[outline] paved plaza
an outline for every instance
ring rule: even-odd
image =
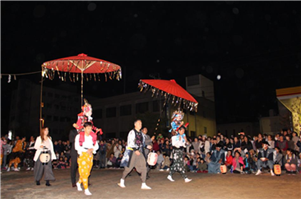
[[[140,178],[134,170],[131,175],[126,178],[126,188],[122,189],[117,184],[122,174],[123,169],[111,169],[93,170],[92,175],[90,180],[92,184],[89,188],[93,196],[85,196],[83,192],[79,192],[74,188],[71,187],[70,176],[70,169],[63,170],[54,170],[56,181],[52,182],[50,187],[45,186],[45,182],[41,180],[41,186],[35,185],[33,171],[7,172],[2,170],[1,179],[1,199],[19,198],[38,199],[59,199],[94,198],[158,198],[162,199],[167,198],[183,198],[187,199],[202,198],[221,198],[226,199],[230,198],[239,199],[250,198],[254,199],[273,198],[273,199],[282,198],[290,199],[295,198],[300,198],[301,194],[301,175],[290,175],[284,174],[279,177],[272,177],[267,172],[259,176],[243,174],[218,174],[188,173],[188,177],[194,179],[189,183],[185,183],[178,172],[174,176],[175,182],[171,182],[166,179],[167,172],[162,172],[151,169],[150,178],[147,183],[153,190],[140,190],[141,183]]]

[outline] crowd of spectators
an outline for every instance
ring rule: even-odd
[[[252,137],[246,135],[242,132],[237,136],[231,136],[227,137],[218,132],[216,136],[210,137],[200,135],[194,138],[187,137],[188,142],[184,154],[184,158],[185,168],[187,172],[205,173],[220,173],[219,167],[224,164],[228,169],[228,173],[250,174],[254,173],[258,174],[258,170],[261,169],[262,161],[268,161],[265,166],[273,167],[270,165],[278,164],[290,174],[295,174],[300,170],[301,164],[301,144],[300,139],[295,132],[288,130],[284,130],[274,136],[260,133]],[[35,139],[32,135],[27,143],[25,136],[22,140],[17,135],[15,140],[9,140],[6,135],[1,137],[1,159],[0,163],[3,170],[11,171],[9,170],[20,171],[21,167],[27,170],[33,170],[33,156],[35,151],[34,146]],[[112,168],[120,168],[120,164],[126,145],[126,140],[114,138],[106,140],[107,139],[98,140],[99,148],[97,152],[94,156],[94,162],[93,166],[95,169]],[[168,171],[172,162],[172,151],[171,138],[159,134],[153,141],[153,146],[152,150],[158,154],[158,159],[157,164],[151,168],[161,171]],[[69,140],[64,141],[58,140],[54,142],[54,150],[58,160],[53,161],[53,169],[66,169],[71,167],[70,150],[71,148]],[[263,143],[267,143],[272,153],[266,160],[263,159],[260,150],[262,149]],[[271,171],[274,168],[266,168]]]

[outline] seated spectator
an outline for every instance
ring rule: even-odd
[[[296,174],[298,162],[298,158],[292,151],[292,149],[288,148],[287,151],[287,153],[285,157],[285,168],[288,174]]]
[[[277,143],[276,147],[279,147],[283,154],[284,155],[286,155],[286,151],[288,147],[288,144],[286,140],[285,141],[283,135],[280,135],[279,140]]]
[[[241,155],[239,151],[235,151],[234,157],[232,161],[233,171],[233,173],[240,174],[244,173],[243,172],[243,168],[245,167],[243,159],[241,156]]]
[[[273,140],[271,135],[268,135],[267,138],[269,140],[267,140],[270,146],[269,147],[269,148],[273,148],[271,149],[275,148],[275,141]]]
[[[211,154],[210,152],[207,152],[206,155],[205,159],[204,159],[207,164],[209,164],[210,160]]]
[[[156,152],[160,150],[159,146],[156,140],[154,138],[153,143],[153,150]]]
[[[120,153],[118,158],[116,160],[116,167],[119,168],[120,168],[121,161],[123,157],[123,155],[124,154]]]
[[[232,166],[232,161],[233,159],[232,154],[232,150],[227,150],[227,152],[225,164],[227,167],[227,168],[229,172]]]
[[[274,164],[279,164],[282,168],[283,162],[282,164],[283,160],[283,156],[281,151],[279,147],[275,147],[275,150],[274,155],[275,153],[274,158]]]
[[[64,157],[60,157],[58,162],[56,168],[61,169],[65,169],[66,168],[66,164],[63,158]]]
[[[208,173],[215,173],[219,174],[220,172],[220,167],[222,163],[223,165],[224,161],[224,150],[221,149],[221,145],[217,144],[216,146],[216,150],[213,151],[211,155],[209,164],[208,165]]]
[[[248,151],[246,154],[246,157],[244,159],[244,163],[245,167],[244,167],[243,171],[249,174],[254,173],[255,173],[255,163],[249,153]]]
[[[162,162],[164,161],[164,158],[159,149],[157,152],[158,157],[156,165],[157,169],[159,169],[160,170],[162,166]]]
[[[169,171],[171,161],[170,163],[169,155],[168,157],[166,154],[163,154],[164,161],[162,162],[162,166],[160,170],[161,171],[165,170],[168,171]]]
[[[198,157],[197,164],[197,172],[200,173],[208,173],[207,166],[208,168],[207,163],[203,160],[205,159],[199,158]]]
[[[287,135],[286,138],[287,144],[289,149],[290,148],[292,150],[294,150],[295,146],[294,142],[292,141],[289,135]]]
[[[275,174],[273,172],[273,149],[269,149],[268,147],[269,145],[267,141],[262,141],[262,147],[263,148],[259,149],[258,155],[258,159],[257,164],[258,170],[256,174],[257,175],[261,174],[263,172],[261,171],[263,167],[269,166],[270,170],[271,176],[275,176]]]
[[[190,170],[190,162],[187,156],[185,156],[184,161],[185,172],[189,172]]]
[[[111,153],[110,157],[107,163],[107,167],[110,168],[115,168],[116,166],[116,156],[115,158],[114,153]]]
[[[71,164],[70,166],[70,162],[71,160],[67,158],[69,157],[65,157],[64,160],[66,167],[66,168],[70,168]]]

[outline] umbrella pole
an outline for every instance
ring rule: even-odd
[[[81,108],[83,105],[83,71],[81,71]]]

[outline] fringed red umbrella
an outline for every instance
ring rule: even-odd
[[[178,105],[179,109],[183,104],[183,108],[188,109],[188,110],[197,112],[197,110],[198,102],[183,88],[178,84],[177,84],[175,80],[159,80],[145,79],[141,79],[138,86],[140,89],[141,93],[144,89],[144,93],[151,89],[152,94],[152,98],[154,95],[158,96],[159,94],[164,97],[165,101],[163,106],[165,106],[166,102],[171,101],[174,106]]]
[[[86,79],[88,81],[94,79],[94,81],[100,81],[100,73],[104,74],[106,82],[108,78],[112,80],[112,79],[116,78],[118,80],[120,80],[122,76],[121,69],[119,65],[100,59],[92,57],[86,56],[88,55],[82,53],[76,56],[67,57],[53,60],[42,63],[42,76],[48,78],[52,80],[56,73],[61,80],[65,82],[68,78],[72,82],[79,81],[79,73],[81,80],[81,106],[83,102],[83,80]],[[85,77],[84,76],[85,73]]]

